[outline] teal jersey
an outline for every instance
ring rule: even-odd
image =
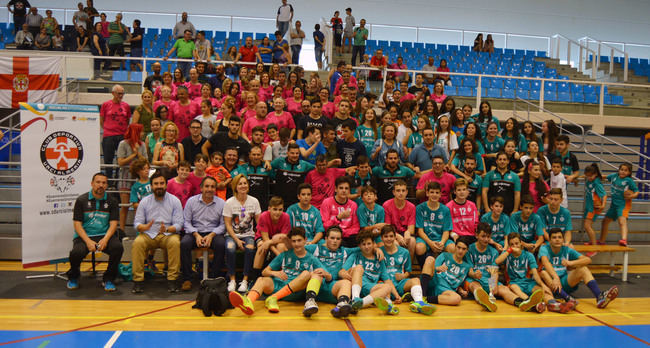
[[[355,173],[354,178],[354,182],[351,188],[351,194],[355,194],[359,193],[360,189],[360,187],[373,185],[372,184],[372,179],[371,172],[370,172],[363,178],[360,177],[358,169]],[[362,198],[360,195],[355,201],[357,204],[357,206],[361,206],[363,203]]]
[[[132,203],[138,203],[143,198],[148,195],[152,193],[150,182],[142,183],[137,181],[131,186],[131,190],[129,202]]]
[[[372,154],[372,150],[377,138],[380,138],[378,132],[369,127],[367,127],[362,124],[357,127],[355,131],[355,137],[363,144],[366,149],[366,154]]]
[[[360,265],[364,268],[363,281],[370,283],[376,283],[382,280],[387,280],[392,279],[388,273],[386,265],[384,261],[380,261],[376,258],[370,259],[364,257],[362,253],[358,252],[353,254],[348,257],[344,263],[343,268],[347,270],[355,266]]]
[[[517,144],[516,151],[519,152],[527,152],[527,143],[523,135],[521,134],[518,135],[517,139],[515,139],[505,134],[502,134],[502,138],[504,139],[504,142],[511,139],[515,140],[516,144]]]
[[[511,254],[507,257],[506,261],[506,265],[507,273],[510,282],[531,277],[528,276],[530,270],[537,269],[538,266],[536,261],[534,255],[526,250],[522,250],[521,256],[517,257]]]
[[[458,168],[462,173],[464,170],[465,157],[463,156],[456,155],[452,161],[452,164]],[[476,170],[481,172],[485,171],[483,164],[482,158],[480,153],[476,153],[472,155],[475,158],[476,162]]]
[[[489,279],[490,275],[487,269],[487,266],[496,266],[496,260],[499,255],[498,251],[492,246],[488,245],[485,251],[481,252],[477,249],[477,243],[472,243],[469,247],[467,252],[463,260],[473,265],[473,270],[476,271],[480,270],[482,274],[482,279]]]
[[[543,236],[544,232],[544,224],[542,220],[539,215],[533,212],[527,221],[523,221],[520,210],[510,216],[511,226],[511,231],[516,232],[520,234],[521,240],[527,243],[535,243],[538,236]]]
[[[480,140],[473,139],[476,144],[478,148],[478,153],[481,155],[485,154],[485,148],[483,142]],[[458,144],[460,145],[463,140],[464,140],[466,136],[464,135],[462,135],[458,137]]]
[[[483,178],[475,172],[472,181],[468,183],[468,188],[469,194],[468,199],[474,202],[475,203],[479,202],[481,199],[482,190],[483,184]]]
[[[486,138],[484,138],[483,142],[486,154],[490,154],[495,153],[502,149],[505,142],[501,137],[497,136],[496,136],[494,140],[490,141]]]
[[[423,143],[423,139],[422,135],[418,132],[415,132],[410,135],[408,140],[407,143],[407,148],[413,149],[415,146],[420,144]]]
[[[625,205],[624,191],[629,190],[634,192],[638,192],[638,188],[633,179],[629,177],[623,178],[619,177],[618,173],[613,173],[607,176],[607,180],[611,182],[611,190],[612,204],[619,205]]]
[[[336,251],[332,251],[323,244],[311,244],[305,246],[305,249],[316,257],[324,266],[327,271],[332,275],[333,279],[338,279],[338,273],[342,268],[344,263],[350,255],[358,253],[359,248],[351,248],[339,247]]]
[[[492,232],[491,236],[492,240],[504,246],[505,237],[511,232],[511,219],[507,215],[502,213],[499,217],[498,221],[494,222],[492,218],[492,212],[488,212],[481,217],[480,221],[489,224]]]
[[[547,231],[553,228],[560,228],[562,232],[569,231],[573,230],[572,223],[571,215],[570,211],[566,208],[560,207],[559,211],[555,214],[551,212],[548,205],[545,205],[538,209],[537,213],[542,220]]]
[[[268,266],[275,271],[284,271],[288,277],[288,282],[294,279],[306,270],[311,272],[318,268],[327,269],[319,259],[311,253],[307,252],[306,255],[301,258],[297,257],[293,250],[288,250],[275,257]]]
[[[308,210],[304,210],[300,208],[299,203],[295,203],[288,208],[286,212],[289,216],[292,227],[301,227],[305,229],[307,242],[313,240],[316,234],[324,232],[324,227],[322,221],[320,211],[311,204]]]
[[[393,254],[389,254],[385,248],[386,247],[381,248],[384,253],[387,271],[393,282],[397,282],[395,278],[395,274],[401,273],[412,272],[412,264],[410,256],[408,250],[398,245],[398,250]]]
[[[594,203],[597,199],[599,207],[601,203],[606,194],[606,192],[600,178],[596,178],[592,181],[586,181],[585,186],[585,211],[589,212],[595,210],[595,205]]]
[[[434,277],[436,284],[441,280],[446,281],[452,289],[455,289],[462,285],[466,278],[470,269],[472,268],[472,264],[468,262],[457,263],[454,259],[452,254],[447,252],[443,252],[436,258],[435,265],[436,268],[444,264],[448,267],[447,271],[443,272],[436,272]]]
[[[452,231],[453,227],[450,209],[446,206],[440,203],[437,210],[431,210],[426,202],[423,202],[416,207],[416,228],[422,228],[428,238],[435,242],[440,242],[445,231]]]
[[[560,278],[567,275],[568,273],[566,266],[562,265],[562,260],[572,261],[580,258],[581,254],[573,249],[563,245],[558,254],[554,253],[550,245],[545,244],[540,247],[538,258],[541,264],[542,256],[546,256],[551,264],[552,264],[555,271]]]
[[[385,212],[382,206],[378,204],[374,204],[374,208],[370,211],[364,203],[362,203],[357,207],[357,216],[359,223],[360,227],[363,228],[377,224],[385,222]]]
[[[499,133],[501,133],[501,130],[499,121],[494,115],[490,120],[489,116],[486,116],[483,122],[480,122],[480,118],[479,114],[476,114],[471,116],[473,120],[478,126],[481,132],[483,138],[485,138],[487,129],[489,122],[494,121],[497,125],[498,134]]]

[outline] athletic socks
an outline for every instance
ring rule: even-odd
[[[321,285],[321,281],[313,278],[309,280],[309,281],[306,288],[306,295],[307,299],[312,298],[316,298],[320,289]]]
[[[555,292],[554,294],[555,296],[565,300],[568,300],[570,296],[569,295],[569,294],[564,291],[564,290],[560,288],[560,290]]]
[[[248,292],[247,296],[251,302],[255,302],[260,296],[260,293],[255,290],[252,290]]]
[[[421,284],[422,294],[426,295],[428,294],[429,284],[430,281],[432,277],[433,276],[423,273],[420,276],[420,280]]]
[[[344,303],[348,303],[350,302],[350,298],[349,297],[345,295],[342,295],[337,298],[339,299],[337,299],[339,303],[343,302]]]
[[[352,284],[351,291],[352,298],[359,298],[360,296],[361,289],[361,285],[357,284]]]
[[[601,293],[601,291],[596,281],[594,280],[592,280],[588,282],[587,285],[597,299]]]
[[[362,299],[363,301],[363,306],[364,308],[369,306],[373,304],[374,302],[374,298],[372,296],[368,295]]]
[[[431,304],[438,304],[438,296],[427,296],[426,298],[428,303]]]
[[[411,287],[410,291],[414,301],[417,302],[421,302],[423,299],[423,290],[421,286],[419,285],[415,285]]]
[[[520,307],[518,306],[523,302],[525,301],[522,298],[518,297],[516,298],[515,298],[513,302],[514,306]]]
[[[271,296],[278,298],[277,299],[279,300],[293,293],[293,291],[290,286],[291,285],[287,284],[276,293]]]
[[[416,255],[416,257],[417,261],[420,266],[421,270],[423,268],[427,255],[427,253],[426,253],[422,255]]]

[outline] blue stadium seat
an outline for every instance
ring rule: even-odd
[[[557,85],[557,92],[564,92],[568,93],[570,91],[569,88],[569,84],[565,82],[558,82]]]
[[[146,34],[144,35],[152,35],[154,36],[159,34],[159,29],[157,28],[147,28],[146,30]]]
[[[266,33],[256,33],[255,36],[255,40],[263,40],[265,36],[266,38]]]
[[[539,100],[540,98],[540,91],[539,89],[535,90],[531,89],[529,92],[529,99],[532,100]]]
[[[457,75],[453,75],[449,77],[452,83],[452,85],[457,86],[461,86],[462,84],[462,77]]]
[[[557,86],[555,82],[550,81],[546,81],[545,83],[544,81],[544,86],[545,92],[547,91],[551,91],[556,92],[557,88]]]
[[[163,41],[168,41],[172,35],[172,29],[170,29],[162,28],[160,34],[160,39],[161,37]]]
[[[584,85],[583,90],[585,94],[595,94],[599,92],[599,90],[597,91],[595,86],[591,85]]]
[[[414,42],[413,45],[414,48],[417,49],[421,50],[424,49],[424,43],[418,42]]]
[[[514,55],[514,49],[511,49],[508,48],[504,49],[504,55],[510,55],[510,56]]]
[[[632,64],[639,64],[639,58],[629,58],[629,63]]]
[[[477,79],[474,77],[463,77],[463,86],[468,87],[476,87],[477,85]]]
[[[545,51],[537,51],[536,53],[536,57],[547,57],[547,52]]]
[[[585,93],[584,96],[585,102],[587,103],[594,104],[598,104],[599,102],[599,96],[596,94],[589,94]]]
[[[517,83],[516,88],[518,89],[522,89],[529,90],[530,88],[530,81],[528,80],[517,80]]]
[[[456,51],[456,53],[459,49],[459,46],[457,45],[448,45],[448,51]]]
[[[453,86],[446,86],[444,90],[445,94],[449,96],[457,96],[457,87]]]
[[[228,44],[231,45],[239,45],[239,42],[241,38],[241,33],[239,32],[229,32],[228,39]]]
[[[551,90],[545,90],[544,95],[544,99],[547,101],[555,101],[557,100],[557,96],[555,91]]]
[[[504,82],[504,88],[509,89],[516,89],[516,80],[512,79],[506,79]]]
[[[115,72],[114,70],[112,77],[112,81],[128,81],[128,72],[123,70],[116,70]]]
[[[392,48],[401,48],[401,42],[399,41],[390,41],[389,43],[389,47]]]
[[[471,49],[470,46],[466,46],[462,45],[460,46],[459,47],[459,52],[463,53],[467,53],[470,52]]]
[[[494,55],[502,55],[504,52],[503,48],[495,48],[494,51]]]
[[[569,92],[558,92],[557,95],[557,100],[561,102],[570,102],[571,100],[571,96]]]
[[[491,81],[490,87],[495,88],[504,88],[504,80],[502,79],[498,79],[496,78]]]
[[[487,88],[487,97],[490,98],[501,98],[501,89],[493,88]]]
[[[585,102],[585,98],[583,93],[581,92],[572,92],[571,96],[572,102],[577,103],[583,103]]]
[[[507,99],[514,99],[515,97],[515,90],[513,89],[503,89],[502,92],[502,98]]]
[[[526,56],[535,56],[535,50],[526,50],[525,53]]]
[[[402,43],[401,47],[404,48],[413,48],[413,43],[411,42],[402,42]]]
[[[457,95],[460,96],[467,97],[471,97],[475,95],[474,93],[475,89],[468,87],[458,87],[458,91]]]
[[[540,91],[541,87],[541,82],[537,80],[533,81],[531,81],[531,84],[530,89],[533,90]]]
[[[523,89],[517,89],[516,92],[516,96],[523,99],[528,99],[529,97],[529,90]],[[506,91],[505,89],[504,91]],[[508,91],[510,91],[509,89]]]
[[[383,48],[381,49],[385,49],[389,47],[389,44],[387,40],[378,40],[378,47]]]
[[[612,103],[612,104],[617,105],[625,105],[623,96],[615,95],[611,95]]]
[[[130,77],[129,81],[134,82],[142,82],[142,72],[138,71],[132,71],[130,75]]]
[[[582,84],[570,83],[570,89],[572,93],[577,93],[575,92],[583,93],[583,86]]]

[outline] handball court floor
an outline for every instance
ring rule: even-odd
[[[204,317],[201,311],[191,308],[195,300],[197,286],[189,293],[167,294],[162,275],[146,281],[144,295],[130,294],[132,283],[118,283],[118,292],[106,294],[90,273],[82,276],[79,290],[67,291],[64,280],[51,278],[25,279],[26,275],[53,273],[54,265],[24,271],[19,262],[2,261],[0,265],[0,346],[23,347],[177,347],[219,345],[253,347],[400,347],[405,346],[468,347],[513,346],[526,347],[557,346],[580,347],[633,347],[650,345],[650,266],[631,266],[628,284],[602,273],[595,275],[601,288],[605,289],[615,284],[620,288],[620,296],[604,310],[597,309],[593,297],[583,284],[576,293],[580,303],[577,309],[569,314],[545,313],[524,313],[500,300],[498,312],[488,313],[472,300],[464,300],[459,307],[442,306],[430,317],[409,312],[406,304],[399,305],[401,311],[398,316],[388,316],[373,307],[361,311],[347,320],[334,319],[329,312],[333,305],[320,304],[320,312],[308,319],[301,315],[303,303],[280,302],[280,314],[267,313],[262,300],[255,303],[256,315],[248,317],[238,310],[229,310],[221,317]],[[84,263],[81,270],[90,270],[90,263]],[[58,270],[67,270],[67,264],[60,264]],[[100,273],[104,264],[97,266]]]

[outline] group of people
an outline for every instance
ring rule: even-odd
[[[484,41],[483,37],[483,33],[479,33],[475,39],[472,47],[472,51],[477,52],[481,52],[494,53],[494,42],[491,34],[488,34],[485,39]]]
[[[584,226],[591,243],[605,243],[608,225],[615,220],[621,225],[621,245],[627,245],[626,221],[632,200],[638,195],[630,164],[622,164],[618,172],[603,178],[596,164],[590,164],[581,174],[579,162],[569,149],[570,141],[551,119],[542,123],[539,136],[535,124],[510,118],[502,126],[485,100],[474,114],[472,105],[457,107],[453,98],[444,95],[444,82],[438,81],[433,92],[424,85],[425,75],[417,75],[414,83],[390,77],[381,96],[365,93],[365,79],[353,77],[351,67],[342,62],[330,75],[329,86],[320,86],[317,75],[304,82],[301,71],[287,71],[277,64],[266,71],[263,65],[241,68],[238,81],[226,78],[222,64],[215,67],[216,75],[207,79],[203,63],[190,68],[188,82],[180,71],[152,75],[142,95],[142,104],[133,111],[122,99],[125,90],[117,84],[113,89],[113,98],[102,105],[100,112],[103,130],[102,146],[105,163],[110,164],[116,156],[120,172],[95,175],[90,192],[79,197],[75,207],[75,233],[68,287],[79,287],[78,264],[87,252],[98,250],[111,254],[110,265],[104,277],[106,291],[115,290],[113,281],[122,250],[114,231],[124,228],[129,205],[136,209],[134,227],[138,232],[132,248],[134,293],[143,292],[144,265],[151,260],[150,250],[160,247],[167,250],[169,291],[192,289],[192,248],[211,248],[215,252],[209,275],[217,277],[225,266],[231,303],[247,314],[254,314],[253,302],[266,294],[265,307],[276,313],[279,299],[305,300],[305,316],[318,312],[317,301],[334,303],[333,316],[342,318],[372,304],[391,315],[400,311],[393,303],[410,302],[409,310],[432,315],[436,304],[456,305],[469,294],[488,311],[496,311],[495,296],[524,310],[568,312],[578,304],[571,294],[581,281],[590,288],[602,309],[619,294],[616,286],[602,292],[587,267],[591,259],[572,250],[572,221],[566,198],[567,185],[586,179]],[[590,225],[605,209],[608,196],[601,181],[606,179],[612,183],[610,204],[599,241]],[[104,191],[117,176],[123,208]],[[236,251],[244,252],[243,273],[236,274]],[[412,259],[421,267],[420,277],[412,277]],[[499,265],[505,265],[506,282],[499,283]],[[151,165],[159,167],[152,176]]]

